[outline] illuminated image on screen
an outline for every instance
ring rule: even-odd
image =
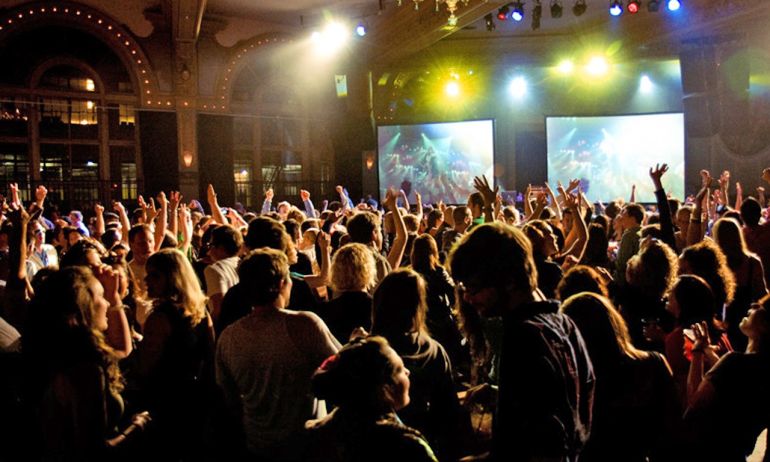
[[[632,185],[636,184],[636,200],[640,202],[655,202],[654,189],[648,171],[658,163],[668,163],[669,171],[663,176],[663,185],[667,192],[680,199],[684,199],[684,118],[682,113],[597,117],[548,117],[546,121],[548,182],[554,187],[559,180],[565,185],[571,179],[578,178],[590,201],[607,201],[619,198],[629,199]]]
[[[440,201],[449,204],[466,203],[468,195],[474,191],[473,176],[485,175],[492,181],[494,151],[493,120],[409,125],[378,126],[379,177],[380,195],[384,199],[387,188],[403,189],[409,194],[417,190],[422,196],[424,203],[436,203]]]

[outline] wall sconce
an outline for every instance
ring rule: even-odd
[[[367,155],[365,162],[366,168],[367,170],[371,171],[374,167],[374,159],[373,155]]]
[[[189,150],[184,150],[183,153],[183,162],[186,168],[187,167],[191,167],[193,162],[193,153]]]

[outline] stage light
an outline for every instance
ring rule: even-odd
[[[596,76],[600,76],[606,74],[609,68],[608,64],[605,58],[597,56],[590,59],[590,60],[586,66],[586,71],[591,75]]]
[[[486,15],[484,19],[485,19],[486,29],[489,33],[490,32],[494,31],[496,27],[493,19],[493,15],[491,13]]]
[[[510,9],[508,4],[504,5],[499,9],[497,14],[497,18],[502,21],[506,21],[508,19],[510,10]]]
[[[560,0],[552,0],[550,8],[550,13],[552,18],[561,18],[563,13],[563,8]]]
[[[586,1],[584,0],[576,0],[576,1],[573,7],[573,14],[576,16],[580,16],[584,14],[586,12],[587,8]]]
[[[359,23],[356,28],[355,31],[358,36],[361,37],[365,36],[367,32],[367,28],[366,27],[363,23]]]
[[[640,2],[637,0],[629,0],[627,5],[627,9],[630,14],[634,14],[638,12],[640,9]]]
[[[532,11],[532,21],[531,26],[532,30],[537,30],[540,28],[542,13],[542,6],[540,0],[535,0],[535,5]]]
[[[517,99],[520,99],[526,94],[528,85],[526,79],[520,76],[513,79],[509,86],[509,91],[510,95]]]
[[[622,4],[620,0],[614,0],[610,3],[610,7],[609,11],[610,15],[615,17],[619,16],[623,13],[623,9]]]
[[[568,75],[572,73],[574,69],[574,64],[572,60],[566,59],[560,62],[557,67],[558,72],[564,75]]]
[[[639,90],[643,93],[647,94],[652,92],[654,87],[652,82],[650,78],[646,75],[642,75],[639,82]]]
[[[659,10],[660,4],[659,0],[649,0],[647,6],[648,12],[658,12]]]
[[[325,26],[321,32],[316,31],[312,33],[311,38],[319,55],[328,56],[333,54],[338,50],[343,47],[350,37],[350,29],[341,23],[337,22],[330,22]]]
[[[519,1],[512,3],[513,7],[511,15],[512,19],[513,19],[518,22],[522,21],[524,17],[524,10],[523,3]]]
[[[445,86],[444,90],[446,95],[452,98],[457,98],[460,94],[460,87],[459,83],[455,80],[450,80]]]
[[[667,7],[669,11],[676,11],[680,9],[681,5],[681,4],[680,0],[668,0]]]

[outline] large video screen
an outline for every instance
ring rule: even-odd
[[[629,199],[632,185],[636,185],[636,201],[641,202],[655,202],[654,189],[648,170],[658,163],[668,163],[669,171],[663,176],[663,185],[667,193],[684,200],[684,118],[682,113],[654,114],[594,117],[546,117],[548,182],[555,188],[556,182],[561,181],[565,186],[570,179],[579,179],[588,199],[592,201],[607,201],[619,198]]]
[[[412,197],[412,191],[419,191],[424,203],[437,203],[441,201],[448,204],[466,203],[468,195],[474,191],[473,176],[485,175],[492,182],[494,151],[494,125],[492,120],[471,121],[409,125],[378,126],[379,177],[380,197],[384,199],[387,188],[402,189]]]

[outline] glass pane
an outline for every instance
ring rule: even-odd
[[[240,202],[247,207],[251,207],[252,182],[253,172],[251,160],[238,160],[236,159],[234,163],[234,176],[236,197],[236,201]]]
[[[29,113],[29,106],[25,101],[20,98],[0,96],[0,135],[21,136],[26,136],[27,132]]]
[[[0,189],[4,189],[9,182],[19,183],[21,199],[25,200],[29,199],[29,166],[27,146],[22,144],[8,144],[0,143]]]
[[[44,87],[65,90],[70,90],[88,92],[96,92],[95,82],[84,72],[79,69],[68,66],[54,66],[45,73],[41,78],[39,86]]]
[[[252,147],[252,136],[254,125],[254,119],[246,118],[236,118],[234,121],[234,143],[236,147]]]
[[[281,125],[278,120],[270,118],[271,119],[262,119],[261,130],[262,142],[263,146],[278,146],[282,145],[282,138]]]
[[[136,163],[126,162],[121,164],[121,199],[137,199],[138,195],[137,174]]]
[[[41,159],[40,168],[41,178],[45,184],[52,181],[61,182],[64,177],[64,167],[68,162],[68,151],[66,145],[50,144],[41,144],[40,148],[41,154]]]
[[[108,107],[107,111],[109,127],[109,136],[111,140],[135,140],[135,115],[133,106],[120,104],[122,105],[112,105]]]

